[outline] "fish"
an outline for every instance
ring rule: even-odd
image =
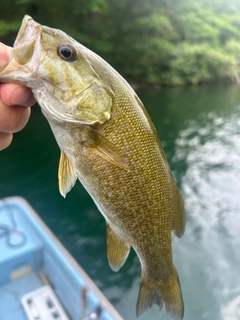
[[[181,320],[184,315],[184,306],[179,277],[173,262],[172,251],[172,231],[177,237],[181,237],[185,230],[186,220],[183,201],[170,170],[168,163],[155,128],[146,110],[134,90],[118,72],[99,56],[60,30],[41,25],[26,14],[23,20],[7,63],[0,67],[0,81],[21,83],[30,88],[51,128],[61,152],[58,172],[59,190],[64,198],[78,178],[90,195],[106,221],[107,255],[110,266],[115,272],[120,269],[128,257],[130,248],[134,249],[140,261],[142,273],[136,308],[136,316],[141,317],[152,305],[157,305],[160,310],[164,306],[168,315],[174,319]]]

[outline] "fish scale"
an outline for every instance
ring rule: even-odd
[[[0,81],[7,81],[23,83],[31,88],[33,93],[50,125],[61,151],[58,176],[60,193],[65,197],[78,178],[90,195],[105,218],[107,227],[107,254],[110,265],[115,272],[123,265],[132,246],[139,257],[142,269],[142,274],[136,310],[138,318],[155,304],[161,309],[164,304],[168,314],[175,319],[179,320],[183,319],[184,310],[179,278],[172,261],[171,234],[172,230],[179,238],[183,233],[185,228],[184,207],[153,124],[143,105],[129,84],[108,64],[100,57],[77,42],[62,31],[40,25],[29,16],[25,16],[23,22],[11,53],[11,60],[4,66],[0,67]]]

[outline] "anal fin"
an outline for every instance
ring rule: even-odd
[[[62,196],[65,198],[66,194],[69,192],[76,182],[77,176],[73,167],[71,163],[63,151],[61,151],[61,155],[60,157],[58,174],[59,184],[59,190]]]
[[[111,227],[107,223],[107,252],[109,263],[111,267],[114,271],[118,271],[127,259],[130,249],[130,245],[129,245],[124,241],[113,231]]]

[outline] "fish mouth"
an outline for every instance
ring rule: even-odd
[[[34,69],[35,61],[30,61],[33,60],[35,46],[40,34],[40,25],[36,22],[29,16],[25,15],[15,41],[13,47],[10,51],[10,58],[8,62],[4,65],[0,67],[0,81],[13,82],[17,82],[25,84],[29,86],[28,83],[32,76]]]

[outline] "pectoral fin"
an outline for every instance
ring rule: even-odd
[[[126,161],[119,153],[116,147],[107,139],[92,129],[90,133],[90,136],[88,140],[83,143],[86,146],[92,148],[94,152],[107,161],[115,165],[124,170],[129,171],[129,169],[128,165]]]
[[[69,192],[76,182],[77,176],[70,161],[68,159],[63,151],[61,151],[58,174],[59,184],[59,189],[61,194],[65,199],[66,194]]]
[[[127,259],[130,249],[130,245],[129,245],[124,241],[113,231],[111,227],[107,223],[107,252],[109,263],[111,267],[114,271],[118,271]]]

